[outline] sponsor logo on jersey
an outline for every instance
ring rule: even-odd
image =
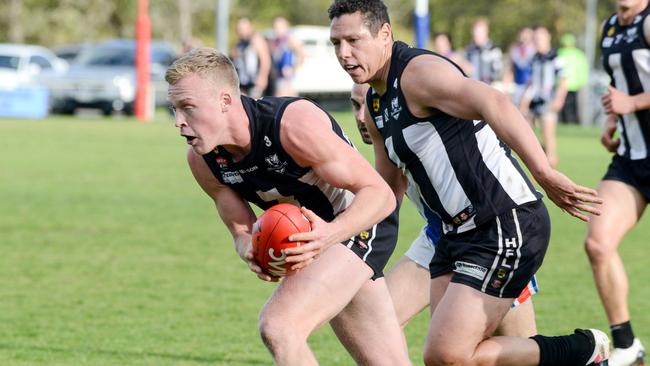
[[[500,288],[502,284],[502,281],[497,279],[495,279],[491,282],[491,286],[496,289]]]
[[[507,272],[506,269],[502,268],[500,268],[497,272],[497,278],[502,279],[506,276]]]
[[[378,97],[374,97],[376,98],[373,98],[373,110],[374,112],[378,112],[380,108],[380,101]]]
[[[228,172],[222,172],[223,181],[228,184],[233,184],[242,183],[243,179],[239,173],[240,172],[230,172],[226,171]]]
[[[252,166],[244,169],[240,169],[239,172],[242,173],[250,173],[255,171],[258,170],[258,166]]]
[[[359,237],[363,240],[367,240],[369,237],[369,232],[367,231],[363,231],[359,233]]]
[[[454,262],[455,267],[454,272],[467,275],[476,278],[483,281],[485,277],[488,270],[487,268],[482,266],[470,263],[459,261]]]
[[[607,32],[607,36],[611,37],[612,36],[614,35],[615,31],[615,27],[610,27]]]
[[[469,220],[469,219],[475,215],[475,210],[473,206],[474,205],[469,205],[463,210],[454,217],[453,216],[452,221],[454,225],[458,226]]]
[[[281,162],[278,157],[277,154],[273,154],[273,155],[266,157],[265,160],[268,165],[268,166],[267,170],[273,171],[281,174],[285,172],[287,164],[287,162]]]
[[[383,116],[379,115],[374,117],[375,123],[378,129],[382,129],[384,126]]]
[[[392,99],[391,104],[391,114],[392,116],[396,121],[399,117],[399,115],[402,110],[402,108],[399,104],[399,102],[398,97],[396,97]]]
[[[609,37],[605,37],[604,39],[603,37],[602,46],[604,48],[608,48],[612,46],[614,39],[615,38]]]
[[[223,157],[219,156],[215,158],[215,160],[217,164],[218,164],[220,168],[224,168],[227,167],[228,163],[227,159]]]

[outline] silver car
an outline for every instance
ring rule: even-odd
[[[6,89],[12,89],[16,87],[38,83],[40,78],[46,76],[46,74],[55,75],[59,75],[65,72],[68,66],[65,61],[57,57],[48,49],[44,47],[34,45],[16,44],[0,44],[0,87]]]
[[[134,114],[134,102],[136,90],[135,57],[135,40],[112,40],[84,47],[67,72],[57,77],[50,78],[42,81],[50,89],[51,110],[55,113],[73,114],[77,108],[96,108],[101,110],[103,114],[109,115],[116,111],[129,115]],[[173,62],[177,55],[174,48],[170,44],[162,42],[151,42],[151,86],[152,96],[156,105],[166,105],[167,85],[164,80],[164,74],[168,66]]]

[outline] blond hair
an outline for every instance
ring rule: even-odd
[[[228,57],[213,48],[205,47],[199,47],[192,50],[179,58],[167,69],[165,76],[165,80],[171,85],[173,85],[185,77],[193,74],[210,79],[216,85],[220,85],[224,84],[234,91],[239,91],[239,80],[234,67]]]

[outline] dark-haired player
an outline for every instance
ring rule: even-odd
[[[458,67],[446,59],[431,52],[412,48],[401,42],[394,42],[386,7],[380,0],[336,0],[329,9],[330,35],[339,61],[354,82],[371,84],[366,101],[371,123],[367,126],[374,143],[376,167],[400,198],[403,194],[408,179],[414,182],[423,202],[443,220],[443,233],[430,266],[432,316],[423,358],[427,365],[575,365],[604,364],[609,354],[608,336],[597,330],[578,330],[572,335],[557,337],[536,336],[529,338],[491,336],[515,299],[541,264],[549,242],[550,221],[541,197],[511,154],[510,147],[514,149],[549,196],[560,208],[581,219],[587,219],[586,213],[598,214],[598,210],[587,204],[600,202],[592,189],[579,186],[551,167],[530,126],[506,96],[484,83],[467,78]]]

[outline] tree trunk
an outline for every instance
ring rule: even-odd
[[[24,43],[24,32],[22,26],[21,16],[22,10],[22,0],[10,0],[8,15],[8,38],[10,42],[15,43]]]

